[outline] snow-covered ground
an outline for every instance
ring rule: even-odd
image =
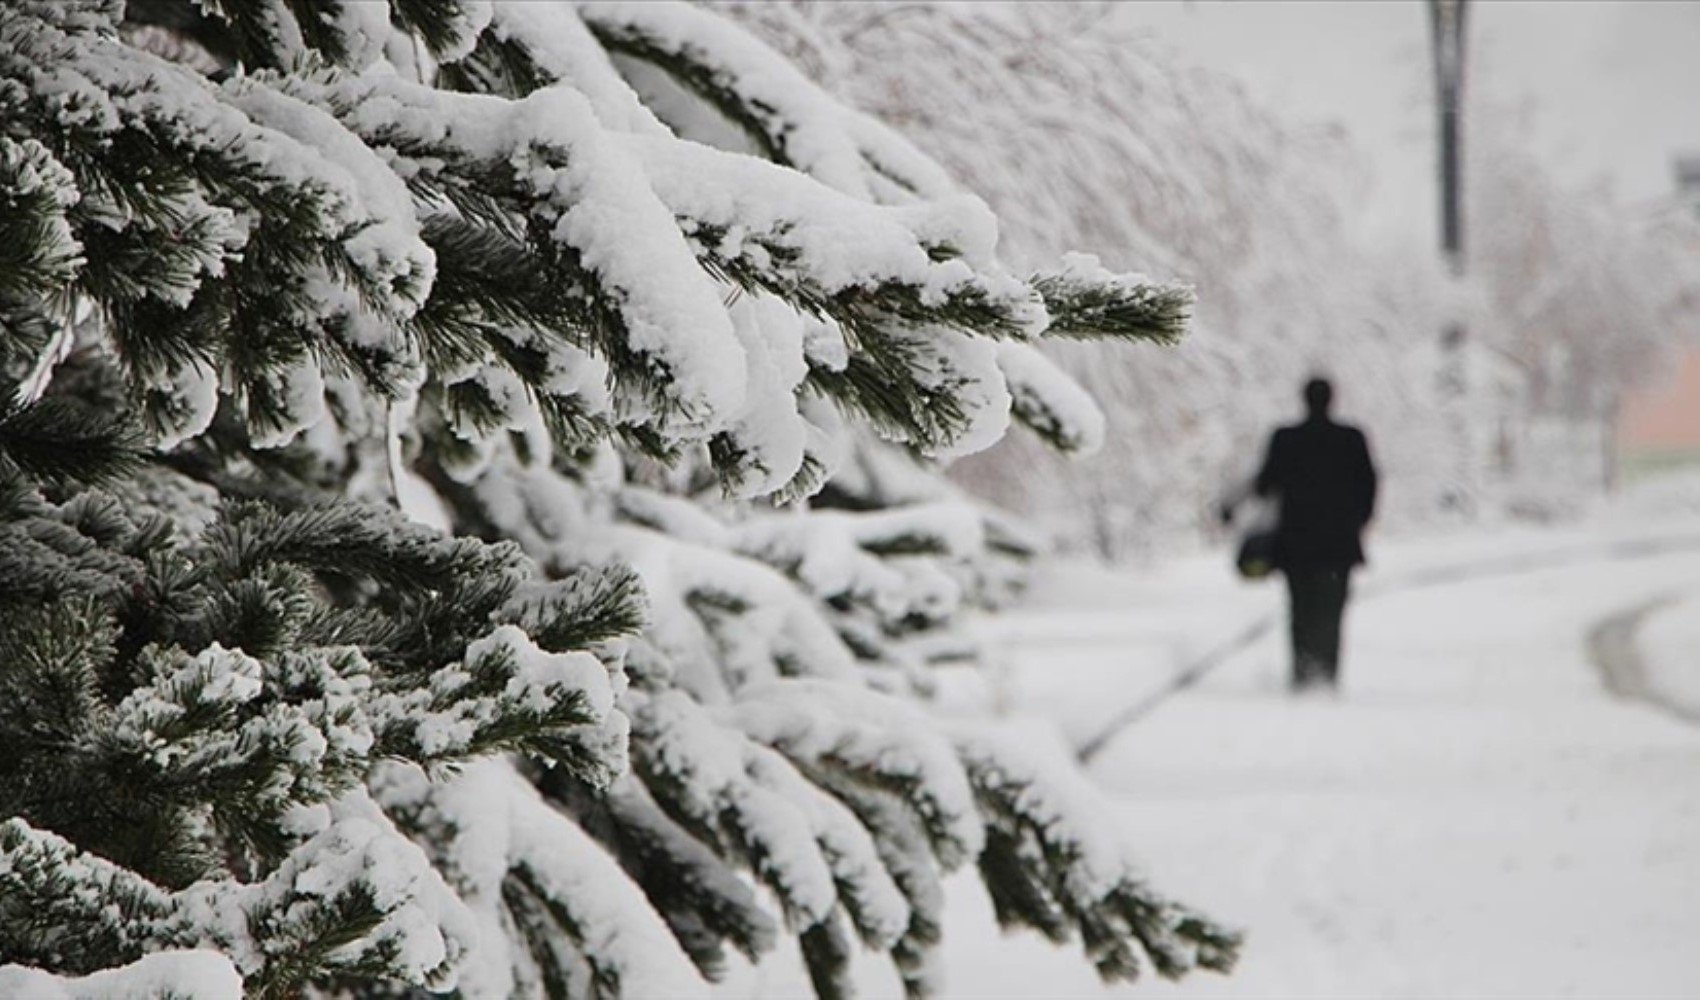
[[[1648,614],[1636,636],[1637,651],[1642,659],[1650,688],[1673,707],[1700,720],[1700,585],[1670,600],[1661,603]]]
[[[1223,995],[1228,996],[1700,996],[1700,973],[1689,957],[1700,936],[1700,728],[1651,705],[1610,695],[1588,653],[1589,631],[1600,621],[1673,595],[1700,593],[1700,517],[1622,507],[1613,515],[1562,529],[1499,529],[1378,546],[1349,613],[1342,695],[1296,700],[1284,694],[1284,635],[1276,627],[1112,739],[1092,766],[1161,887],[1247,929],[1248,946],[1237,974],[1105,991],[1076,952],[1060,952],[1033,936],[1001,936],[975,883],[956,879],[946,937],[949,993],[961,996]],[[1053,719],[1052,737],[1078,745],[1128,705],[1161,688],[1177,669],[1280,609],[1280,585],[1241,586],[1218,554],[1131,575],[1061,566],[1042,579],[1031,608],[999,625],[990,692],[1004,709]],[[1700,669],[1700,606],[1690,599],[1646,619],[1659,655]]]

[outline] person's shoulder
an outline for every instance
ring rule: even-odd
[[[1336,439],[1345,450],[1355,455],[1362,455],[1367,457],[1369,453],[1369,446],[1367,436],[1359,427],[1347,424],[1339,425],[1338,435]]]
[[[1326,425],[1328,432],[1340,438],[1353,439],[1365,439],[1365,433],[1356,425],[1334,421],[1329,421]]]

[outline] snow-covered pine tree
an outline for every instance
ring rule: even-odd
[[[464,995],[680,995],[723,973],[729,948],[758,960],[793,935],[821,996],[848,994],[852,941],[891,955],[913,995],[934,988],[942,871],[976,864],[1005,923],[1080,942],[1106,978],[1230,966],[1236,937],[1147,888],[1081,777],[971,723],[939,719],[914,698],[933,659],[961,654],[952,629],[966,608],[995,599],[1019,536],[916,476],[913,454],[945,458],[988,445],[1014,416],[1062,449],[1086,449],[1103,431],[1092,402],[1033,347],[1043,337],[1173,339],[1190,293],[1073,259],[1023,278],[998,264],[995,221],[931,162],[871,120],[840,107],[740,29],[697,7],[422,0],[25,0],[0,8],[0,793],[0,989],[7,993],[223,995],[457,989]]]

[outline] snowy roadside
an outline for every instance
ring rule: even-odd
[[[1619,508],[1562,528],[1485,528],[1377,545],[1347,630],[1346,689],[1339,700],[1294,700],[1284,695],[1285,642],[1279,626],[1113,740],[1089,774],[1107,796],[1110,815],[1161,887],[1248,931],[1247,953],[1236,974],[1106,988],[1081,959],[1078,943],[1059,947],[1031,933],[1001,933],[978,879],[960,872],[946,883],[945,997],[1692,996],[1697,980],[1680,957],[1700,930],[1700,730],[1643,703],[1612,698],[1586,654],[1586,634],[1601,619],[1684,587],[1700,593],[1700,547],[1650,554],[1656,540],[1700,538],[1700,515]],[[1166,685],[1173,672],[1282,606],[1280,584],[1243,585],[1219,552],[1122,572],[1076,564],[1046,566],[1026,604],[983,633],[993,666],[954,675],[946,691],[957,712],[1002,711],[1025,743],[1061,756],[1128,703]],[[795,957],[734,973],[718,995],[789,997],[808,992]],[[854,959],[861,996],[901,995],[889,965],[861,951]],[[1474,579],[1450,574],[1462,564],[1494,569]]]
[[[1677,545],[1658,555],[1655,540],[1700,537],[1700,517],[1618,510],[1561,529],[1493,529],[1380,545],[1348,627],[1345,693],[1338,701],[1294,701],[1280,694],[1286,661],[1278,628],[1115,739],[1092,773],[1114,798],[1130,839],[1170,890],[1248,928],[1251,944],[1235,976],[1106,991],[1072,954],[1030,936],[1000,936],[975,885],[955,882],[946,939],[949,994],[961,996],[1233,996],[1691,996],[1700,982],[1681,956],[1700,931],[1700,730],[1609,694],[1585,653],[1590,626],[1627,606],[1700,585],[1700,550]],[[1240,586],[1221,557],[1190,559],[1129,576],[1078,567],[1053,567],[1040,581],[1031,606],[1001,625],[993,644],[1004,660],[992,689],[1014,713],[1047,715],[1058,738],[1072,741],[1249,619],[1279,608],[1279,585]],[[1649,644],[1687,655],[1692,680],[1696,613],[1692,603],[1649,621]],[[1448,576],[1446,566],[1495,565],[1503,571],[1475,578]]]
[[[1204,553],[1132,570],[1116,570],[1082,562],[1051,562],[1036,574],[1028,602],[987,622],[980,633],[988,656],[983,675],[957,679],[956,699],[975,709],[1046,719],[1076,748],[1102,731],[1119,713],[1160,693],[1181,670],[1214,652],[1227,651],[1258,622],[1280,623],[1285,598],[1278,578],[1250,585],[1236,578],[1226,551]],[[1443,586],[1479,575],[1514,577],[1550,566],[1641,557],[1671,549],[1700,549],[1700,516],[1683,505],[1653,505],[1635,497],[1584,520],[1556,527],[1515,523],[1469,528],[1373,544],[1371,565],[1353,578],[1359,603],[1414,587]],[[1279,669],[1260,676],[1268,691],[1280,690],[1284,679]]]
[[[1653,693],[1677,710],[1700,718],[1700,589],[1661,604],[1644,619],[1634,641],[1649,687]]]

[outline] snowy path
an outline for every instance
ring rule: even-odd
[[[1700,724],[1700,580],[1683,592],[1675,593],[1651,608],[1640,622],[1631,649],[1638,675],[1648,693],[1677,714]]]
[[[1249,950],[1236,976],[1139,987],[1139,995],[1312,996],[1691,996],[1700,994],[1700,971],[1688,957],[1700,935],[1700,729],[1647,706],[1613,699],[1587,657],[1586,637],[1595,623],[1659,595],[1700,585],[1700,554],[1691,550],[1632,561],[1594,561],[1381,595],[1352,609],[1343,698],[1295,701],[1279,694],[1284,664],[1279,635],[1267,636],[1113,740],[1093,767],[1097,780],[1116,796],[1132,838],[1167,888],[1250,930]],[[1162,668],[1117,637],[1112,600],[1126,598],[1100,580],[1081,588],[1099,597],[1096,625],[1090,609],[1073,611],[1047,656],[1041,644],[1016,655],[1014,699],[1090,732],[1092,706],[1129,691],[1058,695],[1070,666],[1097,685],[1137,689],[1160,682]],[[1097,995],[1104,992],[1075,955],[1053,955],[1038,941],[997,936],[970,886],[958,885],[953,907],[971,930],[948,945],[951,993],[963,996]],[[1278,594],[1220,589],[1217,615],[1263,613]],[[1199,578],[1195,594],[1178,578],[1167,581],[1168,607],[1196,608],[1211,589]],[[1195,650],[1233,630],[1227,623],[1192,640]]]

